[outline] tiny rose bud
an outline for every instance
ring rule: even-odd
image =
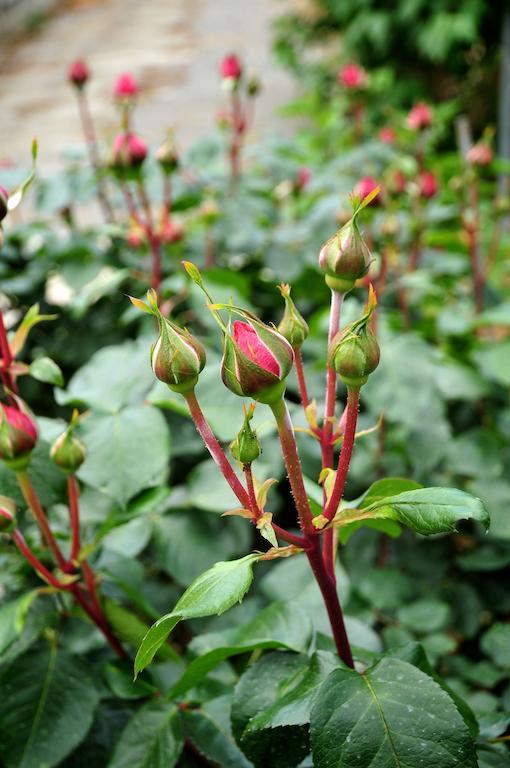
[[[346,386],[359,389],[367,380],[369,375],[377,368],[380,358],[380,351],[376,336],[368,327],[369,322],[376,305],[375,296],[371,288],[368,305],[364,314],[361,318],[337,333],[332,340],[329,350],[329,361]]]
[[[349,63],[340,70],[338,74],[338,82],[346,88],[350,90],[362,88],[367,84],[367,76],[365,70],[356,64],[354,63]]]
[[[288,284],[281,284],[278,287],[285,302],[285,309],[283,317],[278,327],[279,333],[286,338],[294,350],[299,349],[307,338],[309,333],[309,329],[307,324],[295,305],[290,295],[291,289]]]
[[[304,166],[298,169],[296,179],[296,187],[298,191],[302,190],[309,184],[312,175],[310,169]]]
[[[159,337],[151,352],[151,364],[155,376],[172,390],[182,394],[191,391],[197,383],[199,374],[203,370],[206,360],[205,350],[198,340],[185,329],[178,326],[157,312],[160,333]]]
[[[8,534],[12,532],[16,526],[16,520],[14,515],[8,510],[0,506],[0,533]]]
[[[90,78],[90,71],[85,61],[81,59],[76,59],[70,66],[68,72],[68,78],[69,82],[79,89],[82,89]]]
[[[128,245],[132,248],[138,248],[144,243],[146,238],[146,234],[143,228],[136,222],[132,221],[126,235],[126,241]]]
[[[86,446],[74,434],[74,429],[75,425],[72,421],[67,429],[56,440],[51,448],[50,455],[54,463],[67,474],[75,474],[86,459]]]
[[[480,141],[471,147],[466,154],[467,163],[473,166],[483,167],[490,165],[493,159],[493,155],[492,148],[486,142]]]
[[[418,180],[418,184],[421,196],[426,199],[430,199],[436,195],[438,191],[438,183],[436,175],[429,171],[422,171],[419,176]]]
[[[260,79],[253,74],[249,79],[246,88],[247,94],[250,98],[254,98],[261,92],[262,86]]]
[[[351,217],[336,234],[325,243],[319,254],[319,265],[326,274],[325,280],[328,286],[333,290],[344,293],[351,290],[357,280],[365,276],[370,266],[371,254],[362,236],[357,223],[357,216],[362,207],[358,204]]]
[[[355,193],[359,195],[362,201],[372,193],[379,186],[373,177],[367,176],[361,179],[358,183],[355,188]],[[375,206],[380,202],[380,193],[378,192],[372,199],[368,205]]]
[[[147,157],[148,151],[147,146],[143,140],[134,133],[130,132],[117,135],[114,140],[112,150],[114,167],[128,169],[139,169]]]
[[[220,66],[220,73],[222,78],[237,81],[241,78],[242,72],[242,67],[239,58],[234,54],[229,54],[222,59]]]
[[[114,95],[116,99],[121,100],[132,99],[137,96],[139,89],[137,82],[133,75],[129,73],[122,73],[117,79],[114,88]]]
[[[175,172],[179,165],[179,160],[174,138],[174,134],[172,130],[168,130],[167,137],[162,145],[158,149],[155,156],[158,163],[165,174],[171,174]]]
[[[251,427],[250,422],[254,415],[255,405],[251,404],[248,409],[245,409],[245,415],[243,424],[239,432],[230,445],[231,452],[234,459],[244,465],[251,465],[259,456],[261,452],[261,448],[256,433]]]
[[[219,219],[221,215],[221,211],[218,205],[214,199],[209,198],[204,200],[199,210],[202,218],[205,224],[209,226],[214,224]]]
[[[378,135],[379,139],[382,143],[393,145],[396,140],[396,133],[394,129],[390,126],[386,126],[381,128]]]
[[[4,460],[11,469],[21,469],[27,466],[38,438],[37,426],[27,411],[0,403],[0,459]]]
[[[180,223],[173,220],[165,222],[161,225],[159,234],[161,242],[167,244],[171,244],[181,241],[184,235],[184,226]]]
[[[413,107],[408,114],[407,119],[407,124],[410,129],[414,131],[421,131],[431,126],[432,122],[432,112],[429,106],[424,102],[418,102]]]
[[[2,186],[0,186],[0,222],[7,216],[8,210],[8,203],[9,195],[7,190]]]
[[[292,367],[293,361],[293,350],[288,342],[280,333],[248,314],[247,321],[234,321],[233,326],[233,333],[226,332],[221,371],[223,382],[231,391],[240,396],[246,396],[265,403],[273,403],[281,397],[285,389],[285,380]]]
[[[391,191],[392,191],[399,195],[404,193],[406,189],[407,183],[407,179],[405,175],[401,170],[397,169],[392,174],[390,178],[389,184]]]

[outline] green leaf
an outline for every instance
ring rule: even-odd
[[[150,406],[127,407],[116,414],[94,414],[84,421],[81,435],[88,449],[87,460],[80,469],[78,476],[83,482],[109,496],[123,506],[134,496],[142,490],[159,484],[164,481],[168,472],[168,465],[170,454],[170,434],[164,418],[158,410]]]
[[[343,768],[347,766],[373,766],[379,768],[465,768],[477,768],[475,749],[467,727],[453,702],[440,686],[420,670],[404,661],[392,658],[385,658],[362,674],[352,670],[338,669],[332,672],[320,690],[311,717],[312,754],[315,768]]]
[[[495,664],[504,669],[510,669],[510,624],[506,624],[498,622],[491,626],[489,630],[483,635],[481,642],[482,650],[493,660]]]
[[[177,708],[162,702],[155,701],[147,704],[139,710],[127,724],[121,735],[107,768],[171,768],[176,765],[182,750],[183,742],[180,718]]]
[[[182,710],[181,715],[183,728],[185,737],[190,740],[198,751],[210,762],[223,768],[250,768],[251,765],[238,748],[230,734],[226,733],[218,722],[206,712],[200,711]]]
[[[284,603],[273,603],[262,611],[248,624],[221,632],[198,637],[192,647],[193,651],[202,647],[212,648],[191,662],[182,676],[173,687],[169,695],[172,699],[180,696],[193,687],[211,670],[227,658],[257,649],[279,648],[297,651],[306,651],[312,636],[312,624],[306,613],[296,605],[291,605]]]
[[[133,681],[131,672],[128,667],[129,665],[121,665],[118,663],[111,663],[106,665],[103,672],[105,680],[110,689],[117,698],[128,700],[134,700],[151,696],[157,693],[157,689],[142,680]]]
[[[253,564],[260,558],[260,554],[250,554],[240,559],[216,563],[213,567],[199,576],[182,595],[171,613],[165,615],[152,626],[143,639],[135,659],[135,676],[149,664],[157,651],[180,620],[215,615],[220,615],[242,600],[249,588],[253,579]]]
[[[71,656],[55,647],[26,653],[0,673],[0,752],[7,768],[50,768],[59,764],[84,738],[91,725],[99,698],[92,673],[84,662],[76,656]]]
[[[5,604],[0,607],[0,655],[12,644],[21,633],[23,629],[28,611],[33,601],[38,596],[38,590],[33,590],[12,601]]]
[[[487,511],[480,499],[462,491],[450,488],[432,487],[405,492],[373,502],[363,510],[342,509],[336,516],[336,521],[340,525],[370,518],[395,520],[409,527],[419,534],[426,535],[455,532],[458,520],[469,519],[481,522],[486,529],[490,523]]]
[[[449,605],[441,601],[431,598],[424,598],[424,599],[402,606],[397,613],[397,617],[403,625],[419,633],[430,633],[446,627],[451,619],[451,614]]]
[[[52,384],[61,388],[64,384],[64,378],[61,370],[57,364],[49,357],[42,357],[33,361],[29,367],[29,371],[32,376],[39,381]]]

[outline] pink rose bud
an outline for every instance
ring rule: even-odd
[[[127,99],[132,99],[138,94],[139,88],[134,76],[129,73],[123,73],[118,77],[114,87],[114,95],[118,100]]]
[[[137,168],[141,166],[146,158],[148,153],[147,144],[138,136],[132,132],[117,135],[114,140],[113,145],[113,156],[114,164],[119,167],[130,168]]]
[[[413,107],[408,114],[407,119],[407,124],[410,129],[416,131],[421,131],[431,126],[432,122],[432,112],[430,107],[424,102],[418,102]]]
[[[38,438],[37,428],[31,416],[26,412],[12,406],[0,404],[0,458],[14,469],[22,469],[29,463],[31,453],[35,446]]]
[[[184,229],[183,225],[174,221],[166,221],[161,227],[159,235],[162,242],[166,244],[171,244],[181,241],[184,235]]]
[[[4,507],[0,507],[0,533],[8,534],[14,529],[16,525],[16,521],[14,515],[8,510]]]
[[[229,54],[222,59],[220,66],[220,73],[222,78],[235,80],[239,80],[242,74],[242,67],[239,58],[234,54]]]
[[[294,357],[291,345],[280,333],[250,315],[246,321],[235,321],[233,325],[233,333],[226,332],[224,352],[221,370],[223,382],[231,391],[240,396],[246,396],[267,403],[274,402],[282,396],[285,389],[285,380],[291,369]]]
[[[9,195],[7,190],[2,186],[0,186],[0,221],[2,221],[6,216],[8,212],[8,203]]]
[[[472,146],[466,154],[466,160],[470,165],[482,167],[490,165],[493,159],[493,153],[490,145],[482,141],[480,141]]]
[[[396,139],[396,133],[394,129],[390,126],[386,126],[381,128],[378,135],[381,142],[391,145],[395,143]]]
[[[349,63],[340,70],[338,74],[338,82],[346,88],[351,90],[360,88],[366,85],[367,81],[367,75],[363,68],[354,63]]]
[[[82,89],[90,77],[90,71],[85,61],[81,59],[76,59],[70,66],[68,72],[68,80],[79,89]]]
[[[367,176],[361,179],[358,183],[355,188],[355,193],[359,195],[362,201],[367,197],[379,186],[373,177]],[[380,203],[380,192],[374,198],[368,205],[375,206]]]
[[[304,166],[299,168],[297,173],[296,182],[296,186],[298,190],[303,190],[307,186],[311,179],[312,174],[309,168]]]
[[[438,183],[437,178],[434,173],[427,171],[423,171],[420,175],[418,181],[421,196],[427,199],[434,197],[438,191]]]
[[[394,190],[397,194],[401,194],[406,191],[407,181],[406,177],[401,170],[397,170],[393,172],[392,181],[392,185]]]

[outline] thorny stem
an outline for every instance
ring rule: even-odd
[[[74,562],[78,561],[80,550],[80,531],[79,508],[79,490],[75,475],[70,475],[67,480],[69,507],[71,534],[71,546],[70,559]]]
[[[115,221],[114,213],[107,195],[104,181],[101,177],[101,166],[95,129],[85,90],[81,89],[77,91],[80,119],[91,166],[95,173],[96,179],[98,200],[105,219],[107,223]]]
[[[253,475],[252,473],[251,464],[245,464],[243,467],[243,471],[245,476],[248,493],[250,501],[250,510],[252,513],[255,521],[259,518],[261,513],[260,508],[257,501],[254,486]]]
[[[328,360],[325,405],[321,445],[322,451],[322,467],[333,467],[333,421],[335,410],[337,375],[335,370]],[[332,290],[328,338],[328,351],[333,338],[339,329],[340,321],[340,317],[344,294]]]
[[[111,630],[103,614],[97,611],[96,607],[91,605],[81,593],[78,584],[71,585],[70,590],[76,600],[91,619],[101,631],[114,651],[120,658],[127,659],[128,655],[120,643]]]
[[[143,182],[139,180],[138,187],[139,195],[146,218],[146,231],[151,251],[152,262],[151,279],[151,286],[158,294],[159,292],[162,277],[161,260],[161,247],[160,239],[155,230],[152,215],[151,205],[144,186]]]
[[[66,570],[66,563],[61,550],[52,533],[45,513],[26,470],[23,470],[16,473],[18,483],[27,504],[34,516],[40,528],[42,535],[53,555],[58,566],[64,571]]]
[[[305,410],[309,406],[309,397],[304,373],[302,355],[300,346],[294,349],[294,363],[302,405]]]
[[[56,577],[41,563],[28,546],[24,537],[18,529],[14,529],[11,534],[12,539],[25,559],[43,579],[55,589],[65,589],[69,588],[68,585],[61,584]]]
[[[314,533],[313,519],[304,483],[293,427],[285,400],[282,398],[270,406],[275,418],[277,426],[284,459],[299,518],[301,530],[307,535],[311,535]]]
[[[6,390],[17,395],[17,387],[15,379],[12,376],[9,369],[13,361],[13,357],[11,351],[4,322],[3,314],[0,310],[0,355],[2,359],[2,363],[0,367],[0,376]],[[15,401],[12,396],[13,395],[8,394],[9,402],[15,405]]]
[[[344,491],[355,439],[357,421],[359,404],[359,388],[348,387],[346,420],[344,434],[334,485],[330,498],[324,512],[325,517],[331,520],[334,516],[342,497]]]

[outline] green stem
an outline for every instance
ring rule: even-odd
[[[293,427],[285,400],[282,398],[278,401],[270,405],[276,421],[285,464],[296,506],[302,531],[307,535],[312,535],[315,529],[312,522],[313,518],[305,488]]]

